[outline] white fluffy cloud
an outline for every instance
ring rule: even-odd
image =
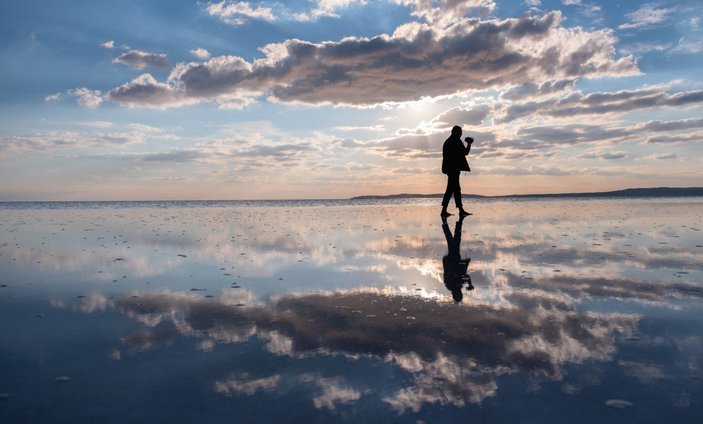
[[[129,106],[164,107],[177,106],[188,102],[211,101],[223,96],[234,98],[268,94],[273,100],[289,102],[344,104],[362,106],[414,100],[424,96],[437,96],[510,85],[587,77],[634,75],[639,72],[633,57],[614,58],[616,38],[607,30],[590,32],[561,26],[561,13],[552,12],[539,17],[532,16],[510,19],[471,19],[443,29],[419,23],[412,23],[401,26],[391,35],[382,35],[371,38],[348,37],[340,41],[315,43],[294,39],[265,46],[263,58],[250,62],[235,56],[220,56],[201,63],[180,63],[173,69],[167,81],[162,83],[143,75],[131,82],[110,91],[110,99]]]
[[[206,60],[210,58],[211,56],[210,52],[207,50],[203,48],[198,48],[190,50],[190,53],[194,56],[200,59]]]
[[[84,107],[92,109],[96,108],[102,103],[103,99],[101,91],[97,90],[91,90],[84,87],[79,88],[71,89],[67,91],[68,94],[76,97],[78,104]]]
[[[428,0],[395,0],[396,3],[411,7],[413,15],[421,18],[432,24],[439,26],[445,26],[456,22],[468,14],[484,15],[494,11],[496,7],[494,0],[440,0],[436,1]]]
[[[53,102],[57,101],[61,99],[61,93],[59,92],[45,96],[44,100],[47,102]]]
[[[647,3],[635,11],[626,14],[625,16],[628,20],[627,22],[620,25],[619,29],[641,29],[653,27],[663,23],[667,21],[673,11],[673,8],[664,7],[656,3]]]
[[[348,8],[355,4],[364,5],[366,4],[366,0],[316,0],[316,6],[309,12],[294,13],[292,16],[294,20],[301,21],[306,21],[315,20],[324,17],[339,17],[338,10]]]
[[[218,3],[208,3],[206,10],[211,16],[215,16],[221,19],[225,22],[234,25],[241,25],[246,23],[248,19],[260,19],[269,21],[273,21],[276,19],[271,8],[262,6],[252,6],[250,3],[243,1],[236,2],[224,0]]]

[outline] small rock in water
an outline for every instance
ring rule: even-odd
[[[55,381],[59,383],[68,382],[70,381],[70,378],[67,376],[58,376],[60,377],[56,377]]]
[[[619,409],[625,409],[634,406],[631,402],[619,399],[610,399],[605,402],[605,405],[611,407]]]
[[[184,254],[177,254],[177,256],[185,258],[188,257]]]

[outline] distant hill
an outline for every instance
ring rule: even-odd
[[[608,198],[625,197],[630,198],[653,197],[694,197],[703,196],[703,187],[684,187],[680,188],[668,187],[657,187],[653,188],[632,188],[614,191],[598,192],[566,193],[542,194],[519,194],[495,196],[486,196],[471,194],[463,194],[462,198]],[[369,195],[353,197],[352,200],[361,199],[395,199],[418,198],[442,198],[444,193],[432,194],[405,194],[377,195]]]

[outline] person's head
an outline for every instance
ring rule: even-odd
[[[460,137],[462,134],[462,128],[459,126],[454,126],[451,131],[451,133],[453,136]]]

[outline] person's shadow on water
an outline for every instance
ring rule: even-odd
[[[444,280],[445,287],[452,293],[453,300],[458,303],[462,301],[463,297],[462,289],[465,284],[467,285],[466,290],[470,291],[474,289],[470,276],[468,274],[468,268],[471,258],[462,259],[460,252],[462,226],[464,217],[461,215],[455,225],[454,234],[451,233],[445,217],[442,218],[442,228],[447,242],[448,252],[443,258]]]

